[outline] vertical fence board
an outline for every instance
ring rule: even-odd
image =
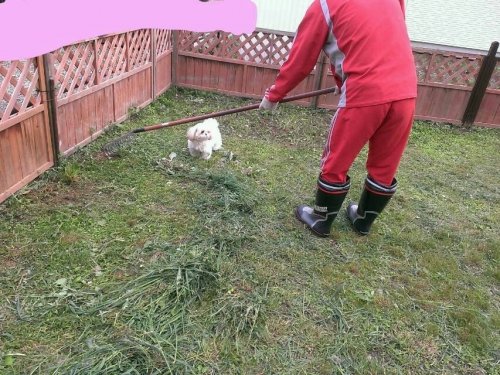
[[[127,117],[129,108],[133,107],[138,108],[142,107],[147,104],[152,100],[151,95],[151,69],[145,69],[129,77],[120,81],[115,83],[113,92],[115,112],[115,120],[120,121]]]
[[[29,59],[17,61],[0,62],[0,77],[1,81],[0,96],[0,193],[0,203],[9,196],[39,175],[53,164],[51,149],[51,142],[43,136],[50,132],[49,125],[46,120],[47,110],[46,104],[41,100],[40,89],[44,88],[40,81],[44,77],[43,68],[40,64],[40,59]]]
[[[9,187],[7,180],[7,166],[5,162],[5,153],[3,149],[2,142],[2,135],[0,132],[0,195],[6,191]],[[1,198],[0,201],[1,203]]]
[[[246,92],[244,92],[250,96],[254,96],[255,95],[256,75],[255,77],[256,68],[253,66],[248,66],[246,71],[246,75],[244,79],[246,83]]]
[[[30,174],[29,164],[31,164],[30,160],[31,156],[24,137],[23,127],[30,123],[30,119],[28,119],[18,125],[11,128],[15,134],[14,148],[16,156],[15,157],[18,164],[19,171],[23,179]]]
[[[484,96],[483,100],[477,114],[476,119],[477,123],[486,125],[491,124],[500,124],[500,101],[497,99],[500,95],[500,90],[494,90],[498,93],[491,92],[487,92]]]
[[[226,85],[227,75],[227,70],[218,62],[216,62],[212,67],[211,71],[211,75],[214,77],[215,85],[217,91],[221,91],[225,90],[222,88]]]
[[[63,156],[73,152],[78,148],[88,143],[110,125],[115,122],[115,118],[113,104],[113,85],[108,85],[91,92],[84,96],[59,104],[57,111],[58,119],[58,135],[60,142],[60,149]]]
[[[0,176],[3,181],[5,181],[5,190],[12,186],[16,182],[20,180],[20,175],[16,181],[15,171],[13,170],[14,164],[12,159],[12,155],[10,133],[9,128],[0,133],[0,150],[3,152],[0,154],[0,158],[3,162],[3,174]]]
[[[431,103],[431,99],[430,92],[432,91],[432,87],[420,85],[418,85],[417,97],[419,98],[416,103],[415,115],[418,117],[419,116],[424,116],[426,113],[427,109],[430,105]]]
[[[468,99],[470,95],[469,91],[459,90],[451,90],[447,93],[449,94],[445,102],[445,108],[444,117],[452,119],[457,119],[462,115],[463,111],[463,106],[466,105]]]
[[[227,64],[220,63],[220,68],[224,73],[224,79],[222,91],[227,91],[235,88],[238,92],[242,92],[243,84],[243,66],[239,65],[232,65],[228,66]]]
[[[18,181],[22,180],[24,176],[21,169],[20,160],[20,156],[18,150],[18,144],[19,130],[20,124],[16,125],[4,131],[3,136],[4,140],[2,148],[5,152],[4,156],[6,161],[7,167],[7,180],[9,185],[13,185]]]
[[[223,92],[230,94],[255,98],[262,95],[266,87],[273,83],[279,68],[288,56],[293,41],[292,34],[257,31],[251,34],[238,36],[228,33],[215,32],[211,33],[181,32],[179,40],[179,58],[178,81],[180,86]],[[444,51],[419,49],[414,49],[414,57],[418,79],[418,90],[416,118],[437,121],[442,121],[459,124],[481,64],[482,56]],[[486,96],[478,114],[478,125],[493,120],[492,126],[500,126],[497,116],[500,91],[495,89],[500,85],[500,72],[497,66],[489,92],[493,97]],[[318,78],[313,71],[309,76],[296,87],[289,95],[312,90],[318,85]],[[339,97],[331,94],[317,98],[317,105],[322,108],[337,109]],[[323,68],[324,74],[319,81],[322,88],[335,86],[335,81],[328,70],[329,62],[325,61]],[[210,75],[217,74],[217,79],[207,80],[207,64],[211,66]],[[312,99],[305,99],[296,104],[304,104],[316,102]]]
[[[86,138],[85,130],[89,124],[88,119],[92,117],[89,106],[88,107],[89,96],[86,96],[75,102],[78,103],[76,107],[72,112],[73,116],[73,123],[69,124],[74,130],[74,136],[75,134],[74,143],[75,145],[79,144]],[[78,113],[81,116],[77,116]]]
[[[35,150],[35,160],[44,161],[42,162],[51,163],[52,161],[52,154],[50,148],[46,146],[51,144],[50,132],[48,125],[44,126],[41,119],[33,118],[32,119],[33,126],[30,128],[34,131],[32,134],[34,138]],[[39,116],[42,117],[42,115]]]
[[[233,65],[225,68],[226,74],[226,85],[225,90],[230,91],[236,91],[242,94],[244,89],[245,66],[239,65]]]
[[[194,64],[194,58],[188,58],[188,63],[187,68],[188,66],[187,77],[187,83],[194,86],[196,84],[195,77],[195,70],[196,64]]]
[[[151,60],[153,44],[150,30],[137,30],[132,32],[105,36],[92,41],[65,47],[53,53],[54,59],[59,62],[56,67],[56,77],[64,77],[60,87],[69,87],[69,90],[59,90],[57,115],[58,119],[58,133],[61,145],[61,151],[65,156],[89,142],[106,128],[110,123],[123,121],[127,117],[130,106],[141,107],[152,101],[154,90],[152,76],[153,64]],[[72,64],[67,64],[71,57]]]
[[[46,56],[53,70],[57,94],[56,112],[57,134],[60,139],[61,152],[66,155],[90,141],[112,123],[124,120],[130,107],[143,107],[171,86],[174,79],[182,86],[260,99],[267,87],[273,83],[280,67],[288,56],[293,40],[292,34],[257,31],[248,35],[236,35],[221,32],[201,33],[184,31],[173,33],[167,30],[137,30],[126,33],[119,33],[61,48]],[[0,75],[3,79],[0,85],[0,202],[53,164],[47,103],[37,91],[46,92],[46,85],[41,83],[45,74],[38,58],[12,62],[0,62]],[[414,49],[414,56],[418,79],[416,118],[459,124],[469,99],[484,57],[445,51]],[[497,64],[478,110],[475,123],[486,126],[500,127],[500,70],[497,58]],[[326,62],[322,64],[320,59],[316,69],[288,95],[336,85]],[[339,97],[329,94],[315,99],[304,99],[296,104],[312,104],[322,108],[336,109]],[[177,36],[177,45],[172,45],[172,36]]]
[[[39,124],[33,121],[33,117],[24,122],[21,126],[21,138],[24,143],[23,151],[23,155],[22,159],[24,164],[23,171],[26,171],[26,174],[23,173],[24,177],[28,175],[34,170],[36,169],[36,160],[38,160],[36,153],[36,143],[43,141],[43,138],[38,140],[32,135],[36,131],[35,127]]]
[[[38,111],[37,113],[1,132],[0,135],[0,202],[2,202],[15,192],[24,186],[53,165],[50,149],[46,146],[51,142],[46,138],[47,130],[47,125],[44,119],[44,115],[43,111]]]
[[[172,82],[172,78],[171,74],[172,68],[172,55],[169,51],[169,53],[165,54],[157,59],[156,68],[156,90],[157,96],[165,91],[171,86]]]
[[[177,83],[177,85],[182,85],[188,83],[186,82],[187,72],[187,64],[186,62],[187,58],[183,56],[179,56],[178,59],[177,68],[177,72],[178,74],[176,79]]]
[[[233,87],[241,87],[241,80],[239,84],[238,81],[239,75],[238,66],[232,65],[234,66],[226,66],[222,63],[218,63],[218,68],[220,72],[219,85],[218,87],[221,92],[224,92],[228,90]]]
[[[57,136],[59,140],[59,148],[61,153],[65,153],[63,152],[69,148],[69,146],[68,137],[66,128],[63,124],[67,121],[66,118],[66,108],[65,106],[61,106],[57,108],[58,127],[57,128],[58,135]]]
[[[198,60],[196,64],[194,65],[193,74],[193,81],[194,85],[200,87],[204,87],[202,83],[203,82],[203,78],[202,71],[203,60]]]
[[[194,66],[193,77],[194,85],[201,87],[208,87],[203,85],[203,60],[198,60],[196,64]]]
[[[47,55],[47,60],[54,71],[55,88],[57,92],[57,108],[54,112],[57,118],[51,120],[58,125],[56,132],[59,139],[61,153],[67,155],[91,140],[111,123],[121,120],[125,117],[130,106],[144,106],[152,101],[154,93],[152,70],[157,61],[151,62],[153,44],[150,30],[139,30],[130,33],[127,37],[123,34],[111,35],[61,48]],[[43,66],[36,66],[34,58],[22,61],[0,62],[0,113],[0,202],[30,181],[53,164],[52,144],[47,103],[36,90],[39,86],[44,94],[47,90],[44,80]],[[163,64],[162,81],[159,88],[163,91],[170,86],[171,77],[170,52],[171,54],[170,32],[162,32]],[[123,92],[112,89],[121,82],[124,88]],[[121,119],[116,118],[114,112],[115,105],[120,111]],[[37,59],[39,65],[43,61],[41,57]],[[118,91],[117,99],[112,95]]]
[[[201,61],[201,67],[200,65],[201,70],[200,83],[202,86],[209,87],[211,86],[211,79],[212,81],[211,72],[211,63],[210,65],[208,61]]]

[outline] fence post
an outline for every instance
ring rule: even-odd
[[[483,61],[474,86],[471,93],[469,100],[462,119],[462,125],[469,128],[474,122],[491,77],[496,65],[497,60],[496,55],[500,43],[496,41],[491,44],[488,54]]]
[[[173,30],[172,33],[172,65],[171,71],[172,76],[171,81],[173,86],[177,86],[177,69],[178,55],[179,31],[177,30]]]
[[[100,70],[99,72],[100,63],[98,60],[99,56],[98,55],[98,47],[97,43],[99,38],[97,36],[92,42],[92,46],[94,54],[93,64],[94,72],[95,72],[94,83],[95,85],[99,85],[101,83]]]
[[[59,156],[60,152],[58,135],[57,116],[57,106],[55,88],[51,67],[52,60],[49,53],[38,58],[39,63],[40,81],[42,92],[45,92],[47,117],[48,118],[52,144],[52,148],[54,164],[57,165],[59,161]]]
[[[156,89],[157,71],[157,67],[156,34],[156,30],[154,29],[150,29],[151,35],[151,44],[150,49],[151,47],[152,74],[151,78],[152,86],[152,99],[153,101],[156,97]]]
[[[314,84],[313,91],[319,90],[320,89],[324,71],[324,67],[326,59],[326,55],[322,52],[321,56],[316,65],[316,68],[314,80]],[[319,99],[317,95],[311,99],[311,102],[310,107],[313,108],[317,108],[317,104]]]
[[[131,64],[130,45],[131,41],[130,36],[130,32],[125,32],[125,65],[125,71],[128,72],[132,70]]]

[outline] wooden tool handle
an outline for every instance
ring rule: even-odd
[[[192,122],[196,122],[204,120],[209,118],[213,118],[227,115],[242,112],[259,108],[260,104],[259,103],[221,111],[198,116],[190,117],[153,125],[138,129],[137,129],[132,132],[136,133],[155,130],[163,128]],[[280,101],[280,103],[283,103],[321,95],[335,92],[336,87],[331,87],[333,88],[328,88],[314,91],[302,94],[287,97]]]

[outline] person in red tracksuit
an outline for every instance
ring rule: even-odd
[[[372,224],[396,191],[397,183],[395,176],[411,131],[417,93],[417,82],[416,71],[404,16],[404,0],[314,0],[300,23],[288,58],[281,68],[273,85],[267,89],[260,105],[261,109],[273,110],[284,97],[309,74],[315,65],[322,49],[330,59],[331,69],[340,92],[338,108],[332,120],[327,140],[322,157],[314,208],[302,204],[295,211],[296,217],[319,236],[328,236],[333,222],[341,207],[350,187],[349,169],[363,147],[368,143],[369,149],[366,163],[367,175],[362,194],[357,204],[350,203],[345,211],[356,232],[364,235],[369,233]]]

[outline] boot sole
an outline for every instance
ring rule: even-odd
[[[317,232],[301,219],[298,211],[298,207],[294,210],[295,216],[299,222],[300,222],[308,228],[312,233],[318,237],[325,238],[329,237],[329,235],[327,235]]]

